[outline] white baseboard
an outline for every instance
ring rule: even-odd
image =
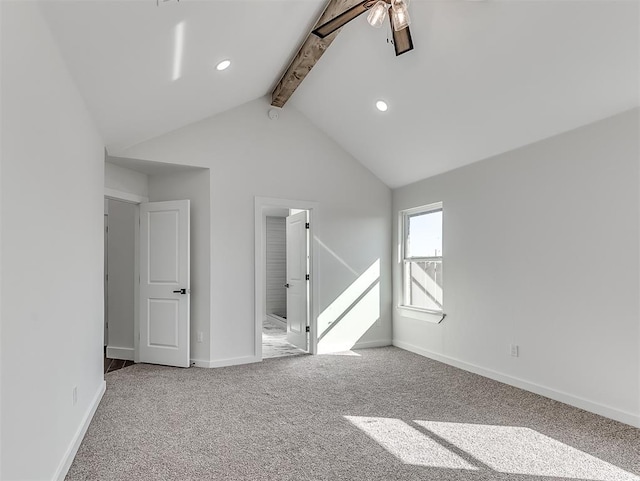
[[[206,368],[210,368],[210,361],[203,360],[199,359],[192,359],[190,360],[192,368],[193,367]]]
[[[507,375],[450,357],[433,352],[402,341],[394,340],[393,345],[400,348],[449,365],[528,391],[614,420],[640,428],[640,415],[625,411],[601,404],[576,396],[515,377]]]
[[[356,344],[352,344],[349,342],[334,342],[329,344],[327,343],[320,342],[318,346],[318,354],[327,354],[350,351],[350,350],[359,349],[388,346],[392,345],[391,340],[387,339],[385,340],[378,340],[357,342]]]
[[[357,342],[351,349],[360,349],[380,347],[392,346],[392,341],[388,339],[382,340],[377,340],[361,342]]]
[[[112,359],[127,360],[134,361],[134,356],[135,352],[134,348],[130,348],[116,347],[107,346],[107,350],[106,353],[107,357]]]
[[[206,361],[208,360],[191,359],[192,365],[196,367],[207,368],[214,368],[232,366],[236,365],[240,365],[257,362],[261,362],[261,359],[254,356],[244,356],[246,357],[241,357],[225,359]]]
[[[67,449],[63,458],[57,469],[53,478],[54,481],[64,481],[65,478],[83,439],[100,402],[106,390],[106,383],[103,379],[84,417],[73,438],[71,443]]]

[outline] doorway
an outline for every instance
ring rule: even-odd
[[[266,209],[265,228],[266,249],[265,268],[266,280],[265,313],[262,332],[262,359],[304,354],[308,353],[308,288],[306,276],[309,271],[308,258],[308,239],[306,227],[308,215],[307,210],[279,209]]]
[[[133,364],[133,361],[181,367],[190,367],[190,200],[155,202],[136,202],[107,198],[105,205],[105,266],[105,373]]]
[[[105,278],[104,301],[105,309],[104,374],[133,364],[136,357],[135,334],[136,317],[138,301],[137,297],[138,251],[137,241],[138,233],[139,206],[135,202],[105,197]]]
[[[293,201],[278,199],[256,198],[255,212],[256,230],[256,290],[255,349],[256,359],[260,360],[269,358],[314,353],[316,348],[315,329],[316,310],[314,301],[317,297],[313,273],[317,272],[313,255],[313,215],[316,204],[311,202]]]
[[[134,225],[136,233],[136,248],[140,253],[135,265],[134,285],[136,304],[134,322],[134,361],[177,365],[165,355],[160,359],[156,354],[170,354],[178,349],[182,352],[180,366],[210,367],[211,333],[210,311],[211,291],[210,259],[211,249],[211,205],[210,201],[211,177],[209,169],[192,166],[124,158],[106,157],[105,162],[105,197],[138,205],[140,214]],[[154,267],[147,270],[141,268],[143,257],[142,244],[150,247],[148,260]],[[188,246],[187,260],[176,258],[176,263],[169,261],[168,255],[183,253],[183,246]],[[179,232],[187,232],[187,238],[170,234],[172,227],[179,226]],[[189,211],[182,215],[185,200],[189,205]],[[167,288],[168,292],[151,291],[157,287]],[[148,347],[154,347],[155,354],[143,351]],[[177,220],[188,219],[187,227]]]

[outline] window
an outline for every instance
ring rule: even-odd
[[[401,212],[401,230],[403,239],[402,252],[403,274],[403,306],[424,311],[440,313],[443,311],[442,238],[442,228],[443,214],[442,203],[430,205]]]

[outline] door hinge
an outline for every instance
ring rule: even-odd
[[[305,228],[308,229],[310,228],[310,224],[308,221],[305,225]]]
[[[306,274],[306,279],[307,281],[310,280],[310,275],[308,274]]]
[[[306,331],[307,333],[310,332],[310,326],[306,326]]]

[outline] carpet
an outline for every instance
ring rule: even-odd
[[[106,374],[107,390],[67,476],[66,480],[230,480],[387,480],[499,480],[520,481],[567,480],[632,481],[640,480],[640,430],[522,390],[514,388],[393,347],[354,351],[351,355],[297,356],[271,359],[255,364],[215,369],[183,369],[140,364]]]

